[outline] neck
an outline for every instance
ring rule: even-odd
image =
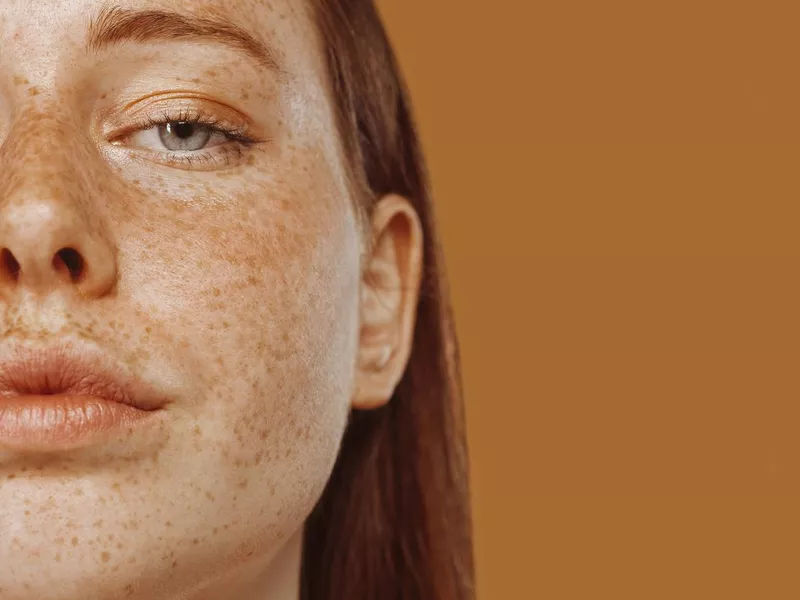
[[[215,582],[198,593],[189,595],[185,600],[226,600],[233,597],[239,600],[300,600],[300,572],[302,556],[303,528],[293,535],[276,554],[269,558],[267,564],[261,559],[241,566],[234,572],[229,573],[221,580]]]
[[[252,600],[300,600],[300,575],[302,558],[303,538],[303,528],[300,528],[288,541],[271,562],[263,579],[265,585],[256,590]]]

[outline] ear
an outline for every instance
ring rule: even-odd
[[[396,195],[387,195],[380,200],[372,211],[372,247],[364,266],[361,284],[360,339],[355,388],[352,406],[358,409],[379,408],[388,402],[404,372],[411,352],[420,286],[423,260],[423,241],[422,228],[418,214],[408,200]]]

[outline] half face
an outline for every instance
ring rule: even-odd
[[[0,356],[14,348],[44,348],[56,343],[101,354],[159,394],[158,415],[141,425],[120,428],[100,442],[65,448],[0,446],[0,597],[5,599],[142,598],[155,599],[217,597],[219,586],[253,580],[299,534],[331,471],[354,394],[360,357],[364,235],[358,230],[353,200],[348,196],[319,43],[307,5],[293,0],[124,0],[112,5],[96,0],[3,0],[0,12],[0,245],[5,249],[0,308]]]

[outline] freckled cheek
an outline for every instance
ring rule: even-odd
[[[222,364],[216,360],[213,368],[217,374],[215,418],[240,430],[229,439],[233,449],[267,445],[280,460],[302,448],[325,447],[327,452],[337,440],[350,398],[357,338],[358,274],[355,241],[325,239],[324,244],[330,251],[323,252],[321,247],[298,260],[296,255],[291,260],[271,262],[238,301],[228,320],[230,327],[216,339],[215,346],[224,358]],[[234,452],[236,459],[249,460]]]
[[[249,319],[250,326],[238,328],[218,345],[225,357],[225,366],[217,365],[217,376],[199,413],[201,432],[181,431],[177,454],[185,464],[179,471],[190,472],[202,469],[197,478],[210,477],[205,484],[220,499],[235,497],[238,514],[261,514],[262,522],[274,522],[290,528],[309,510],[320,494],[333,466],[348,414],[354,352],[354,319],[346,310],[340,310],[343,318],[337,322],[331,305],[312,300],[304,301],[288,295],[273,296],[265,289],[270,299],[257,318]],[[330,282],[320,284],[329,287],[320,294],[332,298]],[[193,446],[193,452],[184,451]]]
[[[158,318],[164,326],[180,330],[220,384],[233,371],[239,376],[255,365],[262,369],[280,370],[293,357],[307,359],[317,347],[339,337],[335,328],[354,328],[343,313],[353,313],[356,301],[358,260],[356,232],[347,226],[348,217],[339,215],[340,224],[333,224],[328,212],[308,207],[313,201],[303,194],[280,195],[273,190],[265,190],[263,204],[255,210],[231,211],[214,219],[212,223],[198,224],[191,234],[162,239],[167,249],[159,249],[159,265],[149,275],[165,281],[162,286],[142,285],[139,294],[151,293],[147,301],[161,312]],[[205,217],[198,211],[198,219]]]
[[[274,425],[286,427],[296,435],[307,435],[308,431],[297,431],[298,424],[282,422],[298,411],[325,411],[333,404],[335,413],[349,394],[357,336],[357,280],[355,267],[337,266],[330,260],[311,263],[289,262],[266,269],[247,292],[240,295],[235,307],[229,306],[221,325],[214,329],[214,346],[220,354],[210,367],[217,373],[221,400],[240,403],[247,414],[255,412],[282,421]]]
[[[254,180],[250,186],[238,182],[234,190],[215,190],[218,198],[226,198],[226,204],[207,206],[201,189],[193,206],[167,200],[159,204],[147,196],[138,203],[139,217],[125,221],[135,226],[125,235],[136,242],[129,245],[124,257],[129,289],[153,320],[155,333],[187,349],[187,358],[209,388],[228,398],[247,396],[246,386],[264,389],[264,371],[272,371],[271,385],[291,385],[290,361],[307,361],[318,348],[353,338],[358,282],[358,235],[344,200],[333,195],[331,182],[319,168],[309,169],[310,157],[299,156],[283,166],[287,176],[279,183]],[[318,368],[324,356],[314,359]]]

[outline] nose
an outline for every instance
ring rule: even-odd
[[[84,297],[100,297],[113,290],[118,278],[116,251],[101,215],[107,192],[102,190],[105,176],[95,168],[103,163],[91,152],[91,147],[76,130],[75,120],[63,118],[58,106],[48,106],[46,110],[23,104],[0,147],[0,298],[6,298],[24,291],[39,295],[54,293],[76,293]]]
[[[85,297],[98,297],[107,294],[113,287],[117,278],[116,259],[111,245],[91,231],[77,208],[66,199],[53,196],[49,198],[16,197],[0,208],[0,289],[6,293],[25,288],[30,292],[41,295],[61,290],[75,292]]]

